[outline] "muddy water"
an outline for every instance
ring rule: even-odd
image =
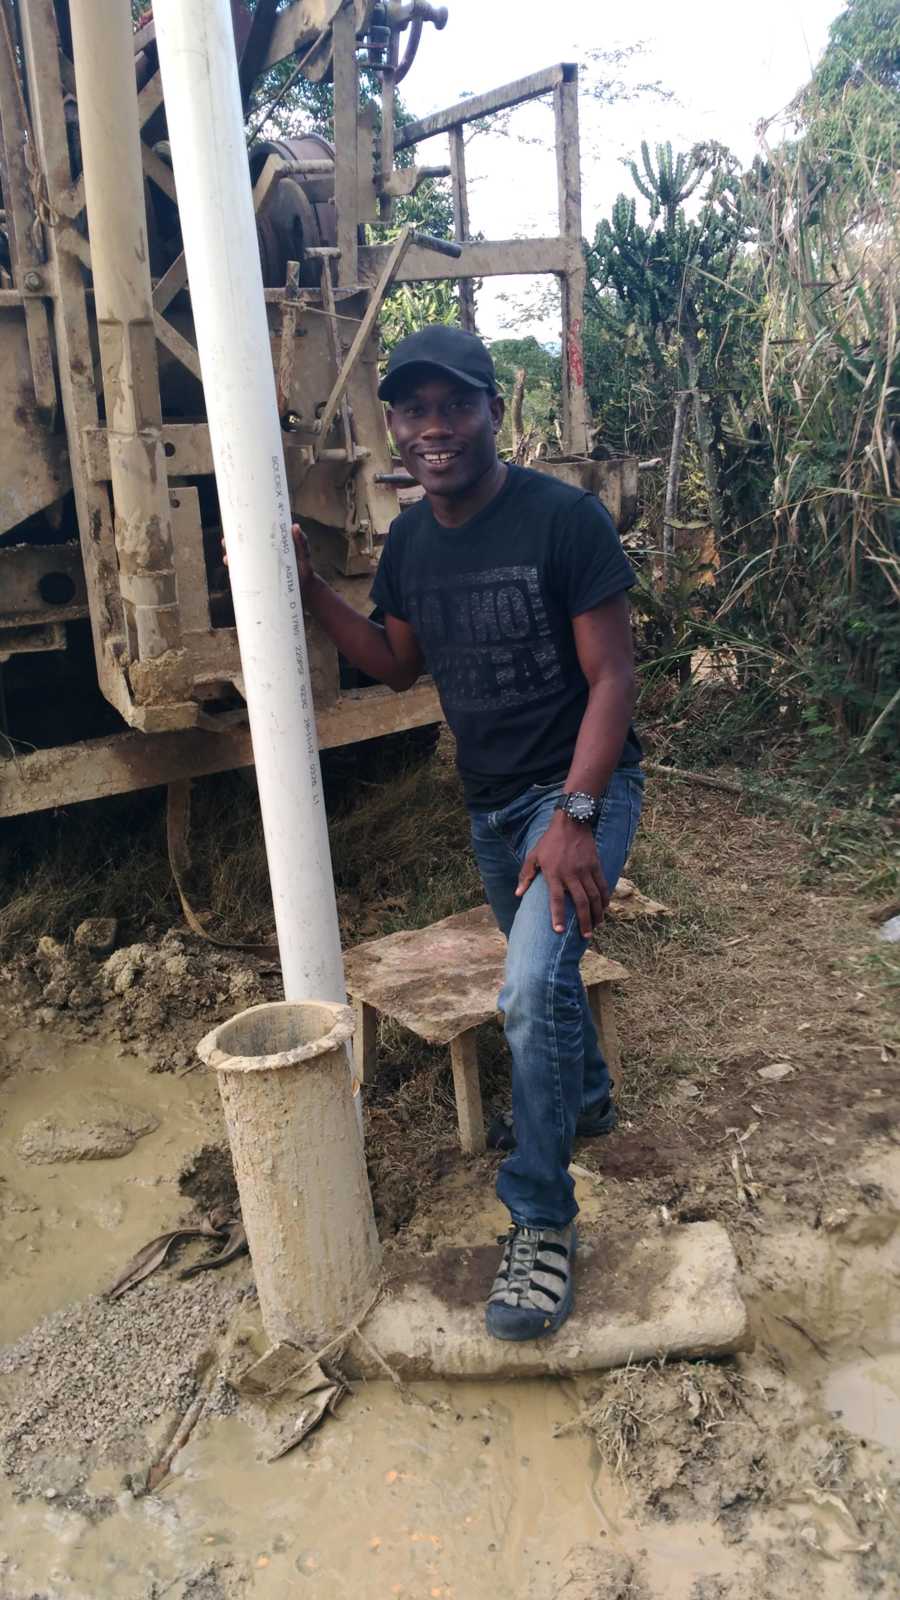
[[[648,1600],[695,1600],[696,1594],[794,1600],[792,1588],[754,1586],[755,1556],[712,1521],[642,1522],[629,1513],[623,1487],[598,1465],[588,1440],[575,1434],[554,1438],[554,1428],[574,1415],[580,1397],[576,1388],[546,1381],[504,1385],[415,1386],[413,1403],[404,1403],[389,1384],[375,1384],[359,1391],[304,1451],[267,1465],[262,1438],[238,1418],[216,1418],[201,1427],[175,1460],[173,1474],[153,1496],[135,1502],[111,1469],[96,1473],[87,1488],[118,1503],[98,1519],[32,1502],[1,1505],[8,1561],[0,1566],[4,1600],[95,1600],[144,1600],[172,1592],[187,1596],[190,1582],[212,1567],[219,1589],[201,1592],[249,1600],[310,1596],[326,1600],[555,1600],[562,1595],[584,1600],[633,1591],[607,1585],[636,1562]],[[821,1600],[848,1600],[860,1593],[845,1568],[838,1563],[823,1570],[818,1587]],[[753,1537],[789,1555],[794,1536],[789,1528],[756,1515]]]
[[[201,1068],[181,1078],[168,1074],[150,1075],[145,1064],[109,1041],[62,1045],[46,1033],[13,1035],[4,1042],[14,1070],[0,1085],[0,1241],[3,1249],[5,1293],[0,1302],[0,1341],[10,1342],[52,1310],[102,1289],[147,1239],[176,1225],[189,1207],[178,1191],[177,1178],[187,1156],[205,1143],[225,1138],[216,1087]],[[22,1160],[15,1149],[25,1124],[51,1115],[63,1123],[76,1124],[85,1098],[96,1092],[153,1113],[160,1127],[140,1140],[128,1155],[117,1159],[35,1165]]]
[[[31,1503],[6,1507],[5,1539],[18,1558],[6,1568],[4,1600],[25,1600],[35,1586],[51,1600],[140,1600],[213,1565],[225,1593],[249,1597],[320,1596],[324,1600],[477,1600],[551,1600],[571,1578],[577,1596],[607,1591],[575,1588],[582,1546],[640,1558],[655,1597],[689,1600],[699,1577],[729,1581],[740,1568],[740,1556],[712,1523],[639,1526],[625,1513],[622,1491],[597,1465],[587,1440],[576,1435],[553,1438],[554,1426],[571,1418],[579,1397],[556,1382],[513,1383],[499,1389],[464,1383],[446,1389],[417,1386],[413,1404],[403,1402],[389,1385],[375,1384],[358,1393],[305,1451],[267,1465],[260,1438],[238,1418],[212,1419],[176,1457],[175,1473],[155,1496],[138,1502],[123,1494],[113,1472],[97,1473],[88,1488],[96,1495],[118,1495],[118,1512],[97,1520]],[[603,1576],[587,1552],[585,1575]]]
[[[895,1456],[900,1465],[900,1324],[894,1331],[897,1347],[879,1357],[861,1358],[839,1367],[823,1384],[823,1404],[828,1411],[837,1415],[848,1430],[867,1440],[881,1445]]]
[[[591,1441],[575,1432],[553,1436],[583,1405],[588,1385],[545,1382],[417,1386],[406,1404],[390,1385],[361,1386],[305,1449],[269,1465],[270,1442],[239,1415],[201,1421],[156,1493],[137,1501],[123,1485],[122,1467],[103,1467],[86,1483],[90,1511],[41,1498],[16,1500],[16,1483],[0,1479],[0,1597],[8,1600],[146,1600],[195,1594],[230,1600],[289,1596],[375,1600],[585,1600],[628,1591],[615,1559],[635,1562],[640,1581],[631,1591],[654,1600],[695,1600],[698,1594],[741,1600],[795,1600],[799,1531],[812,1523],[827,1545],[826,1508],[753,1515],[746,1540],[731,1544],[722,1525],[710,1521],[639,1519],[620,1482],[599,1465]],[[214,1083],[197,1071],[182,1079],[148,1074],[143,1064],[102,1042],[59,1049],[44,1035],[8,1040],[16,1068],[0,1089],[0,1170],[5,1256],[11,1289],[0,1307],[4,1339],[11,1339],[49,1311],[97,1291],[146,1238],[178,1221],[186,1208],[175,1181],[187,1155],[223,1133]],[[900,1395],[900,1330],[894,1321],[900,1237],[890,1217],[856,1237],[783,1231],[763,1244],[765,1292],[757,1296],[761,1329],[816,1401],[821,1416],[839,1411],[848,1429],[894,1447]],[[121,1160],[33,1166],[19,1160],[15,1147],[25,1122],[50,1114],[75,1122],[82,1098],[97,1090],[154,1113],[161,1125]],[[484,1241],[503,1219],[490,1195],[463,1176],[448,1205],[457,1237]],[[864,1593],[844,1556],[817,1563],[815,1586],[821,1600],[855,1600]],[[585,1173],[578,1185],[585,1215],[600,1215],[603,1199]],[[764,1563],[763,1549],[783,1563],[777,1583]],[[831,1349],[825,1364],[809,1340]],[[867,1173],[887,1185],[890,1173]],[[210,1586],[191,1588],[207,1572]]]

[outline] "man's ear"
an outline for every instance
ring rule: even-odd
[[[393,432],[392,420],[393,418],[393,410],[390,404],[385,404],[385,418],[391,450],[395,453],[397,452],[396,441]]]
[[[499,433],[505,414],[505,402],[503,397],[498,394],[489,395],[489,407],[493,424],[494,434]]]

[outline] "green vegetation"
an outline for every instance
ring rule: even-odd
[[[643,513],[636,540],[646,713],[659,715],[670,758],[700,765],[726,760],[806,773],[828,795],[882,813],[890,804],[900,746],[900,511],[898,480],[900,405],[900,189],[900,11],[878,0],[851,0],[834,24],[824,56],[792,108],[791,136],[771,141],[745,174],[728,151],[712,142],[683,152],[645,147],[630,168],[632,188],[597,225],[587,251],[589,286],[585,331],[586,382],[603,443],[664,463],[642,481]],[[552,427],[554,396],[532,364],[525,404],[540,405]],[[678,405],[686,422],[682,453],[665,493]]]

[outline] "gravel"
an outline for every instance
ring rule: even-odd
[[[249,1263],[239,1263],[221,1273],[208,1272],[186,1282],[160,1275],[113,1302],[96,1296],[52,1314],[0,1355],[0,1380],[10,1396],[3,1409],[11,1420],[0,1438],[0,1465],[25,1493],[70,1493],[80,1487],[97,1465],[111,1462],[136,1469],[149,1465],[147,1435],[163,1418],[182,1415],[196,1396],[199,1378],[208,1368],[217,1344],[248,1287]],[[61,1486],[55,1464],[61,1450],[66,1452],[66,1483]]]

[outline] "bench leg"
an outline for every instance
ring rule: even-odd
[[[597,1030],[601,1049],[611,1074],[620,1082],[621,1078],[621,1058],[614,1009],[612,986],[608,982],[591,986],[588,991],[588,1000]]]
[[[461,1145],[466,1154],[482,1153],[486,1147],[485,1130],[477,1059],[476,1030],[469,1030],[450,1042],[450,1052]]]
[[[377,1012],[360,998],[352,1001],[355,1023],[353,1039],[353,1062],[354,1074],[360,1083],[370,1082],[374,1074],[377,1031]]]

